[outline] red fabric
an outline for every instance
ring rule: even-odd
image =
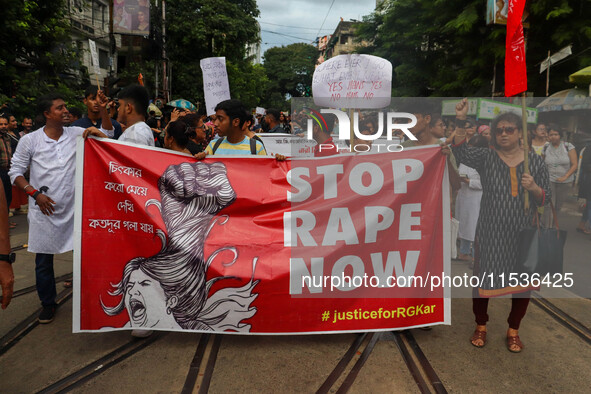
[[[27,194],[20,189],[13,185],[12,188],[12,200],[9,208],[12,209],[18,209],[22,206],[28,204],[28,198]]]
[[[505,96],[508,97],[516,95],[527,90],[527,80],[525,51],[525,44],[522,21],[523,12],[525,4],[525,0],[509,0],[507,26],[505,64]]]
[[[204,259],[214,256],[217,250],[230,246],[236,247],[236,262],[229,265],[233,255],[228,249],[212,260],[206,272],[207,280],[223,277],[232,278],[216,281],[209,290],[210,297],[217,291],[246,284],[253,278],[257,283],[254,289],[256,314],[244,322],[253,326],[250,332],[268,333],[324,332],[356,330],[390,329],[443,322],[445,308],[442,288],[361,287],[347,291],[323,287],[320,292],[312,294],[308,285],[300,285],[298,268],[312,273],[312,259],[320,275],[352,275],[357,266],[356,274],[372,276],[382,271],[393,274],[399,278],[403,270],[424,278],[440,275],[444,269],[444,229],[449,217],[445,215],[442,188],[445,158],[438,147],[371,155],[338,155],[320,160],[307,159],[279,162],[271,158],[240,158],[214,156],[201,162],[186,156],[112,142],[89,139],[85,142],[82,184],[77,185],[82,201],[77,207],[80,227],[76,282],[80,285],[74,296],[79,306],[74,317],[82,330],[121,328],[131,320],[126,309],[112,317],[103,311],[101,303],[112,308],[122,300],[123,294],[112,295],[113,284],[120,283],[127,263],[139,257],[150,259],[160,251],[162,244],[157,229],[171,236],[158,205],[163,199],[157,183],[169,166],[223,164],[237,199],[218,213],[204,241]],[[298,236],[293,246],[284,244],[292,230],[284,215],[305,211],[314,216],[316,223],[309,232],[315,245],[304,245]],[[389,207],[396,212],[390,226],[381,230],[372,238],[370,230],[377,224],[366,224],[366,210],[372,207]],[[345,211],[357,233],[356,242],[338,241],[331,243],[323,238],[347,231],[348,221],[344,220],[334,228],[328,225],[336,210]],[[325,184],[325,176],[316,175],[329,168],[337,168],[337,182]],[[371,176],[367,171],[384,174],[381,188],[367,189],[371,184],[381,183],[379,176]],[[410,217],[401,213],[408,205],[417,210]],[[310,193],[307,197],[302,183],[309,183]],[[394,256],[388,264],[387,254],[399,255],[401,264]],[[412,253],[417,256],[416,265],[410,265]],[[420,169],[411,176],[411,165]],[[176,216],[170,215],[167,223],[171,224]],[[290,198],[293,192],[303,198]],[[144,193],[138,193],[137,188],[146,188]],[[367,190],[362,195],[354,190]]]
[[[314,148],[314,157],[325,157],[334,155],[338,154],[338,150],[336,146],[333,141],[332,137],[331,137],[321,144],[316,145]]]

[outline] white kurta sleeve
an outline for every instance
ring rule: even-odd
[[[82,127],[76,126],[70,126],[69,129],[73,131],[76,135],[82,135],[86,129]],[[103,129],[102,127],[97,128],[108,137],[111,138],[114,136],[114,128],[110,130]]]
[[[10,170],[9,171],[9,175],[11,183],[14,184],[15,180],[18,176],[23,176],[29,167],[31,163],[32,157],[32,144],[33,142],[30,134],[22,137],[18,143],[17,148],[12,157]]]
[[[109,138],[113,138],[114,136],[114,126],[111,130],[103,129],[102,126],[98,129],[103,133],[106,134]]]
[[[468,185],[470,189],[478,190],[482,190],[482,187],[481,182],[479,177],[477,178],[470,178],[469,181],[469,185]]]

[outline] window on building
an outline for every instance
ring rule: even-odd
[[[109,54],[107,51],[100,49],[98,50],[99,58],[99,64],[100,68],[109,70]]]
[[[348,36],[346,35],[341,35],[340,38],[340,44],[343,45],[348,43]]]

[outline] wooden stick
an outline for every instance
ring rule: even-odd
[[[355,153],[355,147],[354,140],[355,142],[354,135],[355,137],[354,130],[354,110],[355,109],[351,108],[349,113],[350,125],[350,145],[351,153]]]
[[[97,84],[97,89],[100,90],[100,86],[99,79],[97,74],[95,74],[95,76]]]
[[[529,150],[528,131],[527,126],[527,120],[526,97],[526,92],[521,93],[522,111],[522,121],[523,135],[524,157],[524,173],[530,175],[529,166],[529,160],[528,156]],[[525,211],[529,211],[529,192],[526,191],[524,198],[524,207]]]

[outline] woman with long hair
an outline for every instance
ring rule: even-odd
[[[204,254],[204,245],[212,227],[217,224],[223,225],[229,218],[215,215],[233,203],[237,196],[228,179],[225,165],[220,162],[210,164],[197,162],[169,166],[158,181],[161,200],[148,200],[145,208],[154,205],[160,209],[167,233],[159,232],[162,243],[161,251],[150,257],[135,257],[125,265],[121,281],[113,286],[110,296],[121,296],[117,305],[110,307],[101,302],[102,308],[107,315],[114,316],[126,309],[130,317],[129,324],[133,328],[152,329],[173,329],[177,328],[206,331],[249,331],[251,326],[242,322],[256,314],[256,308],[250,306],[257,296],[252,291],[259,281],[252,278],[240,287],[224,286],[214,292],[210,291],[213,284],[231,277],[219,276],[207,280],[208,269],[219,253],[229,251],[235,258],[224,266],[235,264],[239,254],[233,246],[222,247],[206,258]],[[144,286],[135,286],[139,281]]]

